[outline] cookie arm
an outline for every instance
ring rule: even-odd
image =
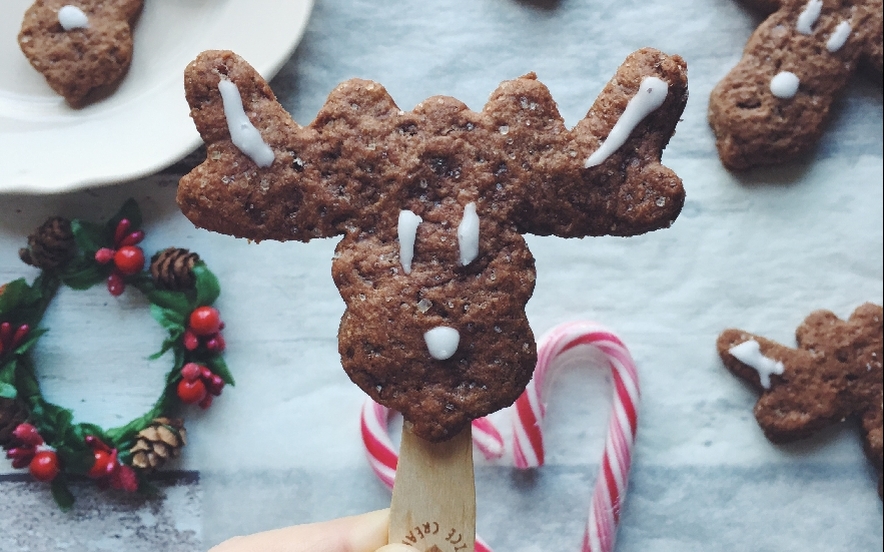
[[[729,370],[755,388],[761,395],[754,408],[756,420],[769,440],[779,443],[788,442],[805,437],[830,424],[833,420],[840,419],[840,408],[837,387],[821,382],[813,383],[812,366],[814,361],[812,353],[801,349],[793,349],[762,337],[734,329],[728,329],[721,334],[717,342],[717,348],[722,361]],[[757,352],[753,353],[748,345],[752,342],[757,343]],[[773,367],[779,363],[779,370]]]

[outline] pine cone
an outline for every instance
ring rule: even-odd
[[[14,399],[0,398],[0,447],[7,448],[13,439],[12,433],[17,426],[27,420],[27,412],[21,401]]]
[[[198,255],[186,249],[170,247],[155,254],[151,260],[150,273],[155,283],[162,288],[174,291],[180,291],[194,288],[195,283],[195,277],[192,270],[195,264],[200,260]]]
[[[28,238],[28,247],[20,249],[19,254],[22,261],[30,265],[46,270],[52,270],[60,267],[72,259],[76,253],[76,243],[71,228],[70,221],[61,217],[51,217],[45,222],[32,234]]]
[[[183,420],[161,417],[153,420],[150,425],[138,433],[137,443],[129,450],[132,455],[132,466],[141,469],[150,470],[161,467],[168,459],[179,456],[181,447],[186,446],[186,431],[183,424]]]

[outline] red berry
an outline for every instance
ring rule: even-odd
[[[39,434],[35,426],[28,423],[21,423],[13,430],[12,435],[16,438],[29,445],[34,446],[43,444],[44,440]]]
[[[213,395],[218,396],[222,393],[223,388],[225,384],[224,380],[218,374],[213,374],[206,382],[208,392]]]
[[[202,368],[200,365],[196,363],[191,362],[184,365],[181,370],[181,374],[184,379],[191,382],[201,378]]]
[[[96,449],[93,453],[94,459],[93,465],[87,473],[88,477],[95,479],[101,478],[112,474],[116,466],[116,461],[112,454],[103,450]]]
[[[119,248],[120,247],[130,245],[135,245],[141,242],[144,238],[144,233],[141,229],[130,233],[120,240],[121,241],[117,244]]]
[[[115,252],[113,249],[107,248],[102,248],[97,250],[94,256],[95,260],[100,264],[106,264],[113,260]]]
[[[113,272],[108,276],[107,283],[107,288],[111,295],[115,296],[119,296],[124,292],[125,288],[125,283],[121,275],[117,272]]]
[[[55,451],[45,450],[36,453],[30,463],[29,468],[30,472],[35,479],[46,482],[50,481],[56,477],[60,470],[58,458]]]
[[[186,350],[191,351],[196,350],[199,346],[199,340],[195,333],[189,329],[185,329],[183,336],[183,343]]]
[[[123,218],[118,223],[115,229],[114,236],[114,245],[118,247],[120,246],[122,241],[126,235],[129,231],[131,224],[130,220]]]
[[[213,397],[211,394],[207,394],[199,403],[199,406],[203,409],[208,409],[211,405],[213,401]]]
[[[182,402],[189,404],[201,403],[208,394],[206,387],[201,379],[190,381],[182,378],[177,387],[177,393]]]
[[[196,335],[203,336],[209,336],[215,334],[220,330],[221,322],[220,315],[217,309],[209,306],[201,306],[192,311],[189,318],[189,326]]]
[[[118,249],[114,255],[114,263],[118,270],[124,275],[132,275],[138,273],[143,269],[145,261],[143,250],[139,247],[132,245],[126,245]]]
[[[219,353],[223,352],[226,347],[226,343],[222,335],[218,333],[206,341],[206,349],[210,351],[215,353]]]
[[[11,343],[11,347],[15,348],[22,343],[27,336],[30,330],[29,325],[25,324],[21,324],[15,332],[12,338]]]

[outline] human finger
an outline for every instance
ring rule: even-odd
[[[209,552],[252,552],[258,550],[265,552],[373,552],[386,545],[389,519],[389,510],[385,509],[364,514],[315,523],[295,526],[253,534],[248,536],[235,537],[212,548]]]

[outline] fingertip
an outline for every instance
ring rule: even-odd
[[[404,544],[395,543],[386,545],[376,550],[376,552],[415,552],[415,549],[411,547]]]

